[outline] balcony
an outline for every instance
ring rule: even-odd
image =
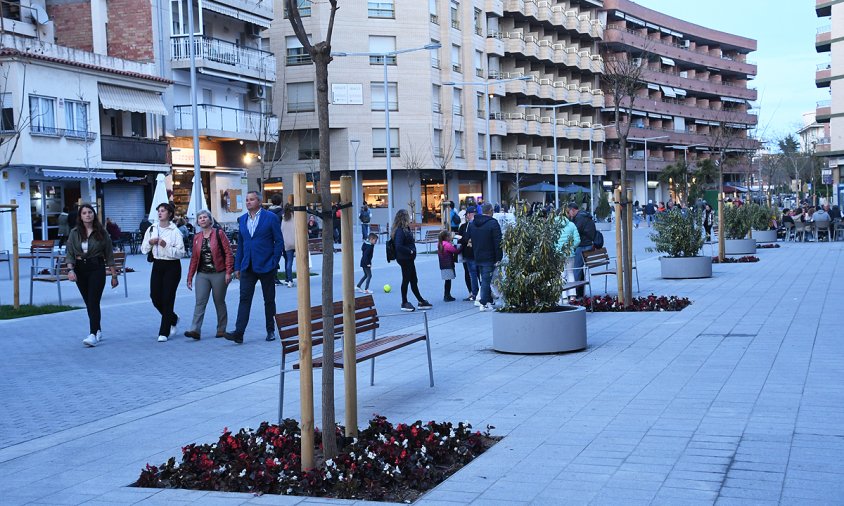
[[[818,101],[816,107],[816,121],[819,123],[829,123],[831,116],[831,100],[825,100],[821,101]]]
[[[199,104],[198,109],[198,126],[200,135],[225,139],[260,140],[268,140],[271,136],[276,135],[279,129],[278,118],[274,115],[257,112],[205,104]],[[187,105],[174,106],[175,126],[177,136],[189,136],[192,129],[192,122],[191,107]]]
[[[829,25],[818,27],[816,35],[816,51],[819,53],[829,52],[831,49],[831,38],[832,40],[831,26]]]
[[[276,62],[273,53],[253,48],[246,47],[224,40],[207,37],[195,37],[195,47],[194,51],[197,67],[206,69],[211,73],[220,73],[222,77],[236,78],[241,77],[251,78],[274,83],[276,79]],[[190,50],[188,37],[171,37],[171,57],[173,69],[190,69],[190,64],[189,54]]]
[[[831,139],[828,137],[822,137],[824,138],[819,138],[815,147],[815,153],[822,155],[831,151]]]
[[[485,0],[485,9],[487,13],[493,14],[499,17],[503,17],[504,13],[504,0]]]
[[[837,3],[836,0],[816,0],[816,15],[819,17],[827,17],[831,16],[832,4]]]
[[[831,63],[825,63],[817,65],[816,70],[815,83],[816,81],[816,87],[819,88],[829,87],[832,79],[832,74]]]
[[[740,110],[720,109],[714,109],[681,104],[675,100],[671,101],[657,100],[640,97],[636,97],[633,109],[654,113],[682,117],[689,119],[699,119],[712,121],[736,123],[750,125],[756,125],[758,121],[758,116]],[[606,95],[606,103],[612,106],[615,102],[613,95]]]
[[[150,164],[167,164],[167,159],[168,142],[164,141],[158,141],[151,139],[132,137],[120,137],[103,135],[101,138],[101,156],[103,161]]]
[[[632,47],[654,52],[662,56],[689,63],[706,67],[712,67],[722,71],[727,71],[749,76],[757,74],[757,65],[724,57],[715,56],[708,53],[700,52],[675,44],[652,39],[641,35],[634,30],[627,28],[621,24],[615,23],[607,26],[604,35],[606,43]]]
[[[629,129],[629,138],[642,138],[666,135],[668,137],[660,141],[669,144],[689,145],[694,144],[699,144],[703,146],[709,146],[718,141],[715,136],[704,133],[699,133],[687,130],[679,131],[672,129],[668,129],[634,126]],[[731,139],[721,139],[722,143],[729,144],[728,148],[731,150],[746,150],[750,151],[758,149],[761,144],[755,139],[743,137],[738,137]],[[617,132],[614,124],[606,125],[605,131],[607,140],[618,140]]]
[[[751,101],[755,101],[758,97],[757,90],[734,84],[719,82],[713,82],[708,79],[700,79],[692,77],[685,77],[675,70],[664,71],[654,68],[646,68],[642,68],[641,75],[642,80],[653,83],[670,86],[687,90],[717,95],[722,95],[745,99]]]

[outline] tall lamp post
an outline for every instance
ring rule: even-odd
[[[361,206],[359,198],[359,194],[360,188],[358,176],[358,160],[357,158],[360,141],[359,139],[350,139],[350,143],[353,147],[354,159],[354,183],[355,187],[353,195],[353,202],[354,208],[358,213]],[[353,216],[357,215],[353,213]]]
[[[396,57],[396,55],[425,50],[436,50],[442,47],[440,43],[433,43],[420,47],[382,52],[341,52],[331,53],[331,56],[336,57],[363,56],[380,58],[383,64],[383,84],[385,119],[385,135],[386,157],[387,186],[388,200],[388,228],[392,222],[393,212],[392,173],[391,159],[392,157],[391,145],[390,124],[389,88],[388,79],[388,65],[391,57]]]
[[[489,86],[515,81],[526,81],[533,78],[530,76],[522,76],[515,78],[492,80],[488,80],[481,82],[443,82],[443,86],[481,86],[484,88],[485,104],[485,119],[486,131],[485,140],[487,179],[487,195],[484,200],[486,202],[492,202],[491,144],[490,117],[491,115]]]
[[[649,155],[647,143],[650,141],[668,138],[668,135],[661,135],[663,136],[658,136],[642,138],[631,138],[627,140],[634,141],[640,141],[644,142],[644,189],[645,187],[644,196],[645,196],[643,200],[648,200],[648,155]],[[623,153],[622,156],[626,156]]]
[[[574,103],[569,103],[546,105],[519,105],[519,107],[524,108],[549,109],[555,111],[552,117],[553,133],[554,165],[555,209],[559,209],[559,197],[558,174],[558,160],[557,137],[557,121],[556,114],[557,110],[562,108],[579,105],[591,105],[591,102],[572,102]],[[591,139],[591,131],[590,133],[590,141]]]
[[[594,163],[593,148],[592,144],[593,140],[594,132],[597,129],[605,129],[605,125],[594,125],[590,127],[589,147],[590,157],[590,207],[589,212],[594,214],[594,190],[593,186],[594,168]]]

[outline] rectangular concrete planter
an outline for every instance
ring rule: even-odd
[[[756,253],[756,239],[727,239],[725,242],[725,255],[752,255]]]
[[[559,311],[544,313],[506,313],[497,311],[492,314],[493,349],[498,352],[522,354],[535,354],[567,352],[585,349],[587,345],[586,312],[584,307],[576,306],[561,306]]]
[[[777,230],[770,230],[760,231],[754,230],[752,233],[753,239],[758,243],[770,243],[777,242]]]
[[[661,277],[664,279],[689,279],[708,278],[712,276],[712,259],[708,256],[697,256],[693,257],[660,257],[661,269]]]

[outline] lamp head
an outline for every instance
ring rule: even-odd
[[[447,82],[443,82],[442,85],[447,86],[452,86],[456,85],[456,83],[452,81],[445,81]]]

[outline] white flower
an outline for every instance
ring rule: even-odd
[[[327,480],[331,480],[332,478],[332,474],[329,472],[327,472],[325,476],[325,477]]]
[[[286,491],[286,494],[291,494],[293,493],[293,489],[289,487]]]
[[[427,451],[425,446],[422,446],[420,450],[421,452],[421,453],[425,454]]]
[[[280,465],[281,462],[280,461],[278,458],[274,458],[273,461],[275,465]]]
[[[408,441],[406,438],[402,443],[402,447],[407,448],[408,446]]]
[[[332,459],[328,459],[326,462],[326,466],[329,467],[334,467],[335,465],[334,461]]]
[[[395,468],[395,473],[397,474],[401,474],[400,468],[396,465]]]
[[[371,451],[367,453],[367,457],[372,460],[374,460],[376,457],[376,455],[372,452]]]
[[[259,444],[259,445],[264,443],[264,442],[263,438],[259,436],[259,437],[256,438],[256,443]]]
[[[243,478],[246,474],[246,469],[244,468],[239,475],[239,477]]]

